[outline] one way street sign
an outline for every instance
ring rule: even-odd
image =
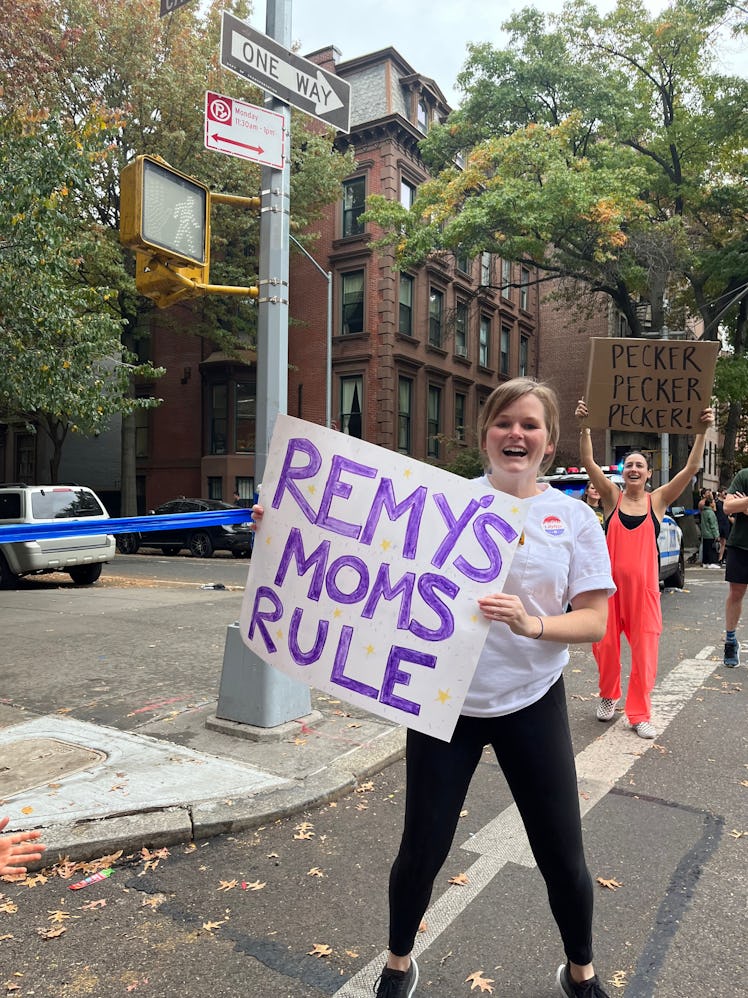
[[[346,133],[350,131],[350,85],[335,75],[323,70],[314,63],[287,50],[269,37],[255,30],[239,19],[224,10],[222,24],[221,47],[221,65],[242,77],[255,83],[281,100]]]

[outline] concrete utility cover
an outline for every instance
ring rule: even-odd
[[[56,782],[65,777],[103,761],[107,757],[105,752],[49,738],[36,738],[18,739],[4,744],[0,756],[0,799],[7,798],[42,785]]]

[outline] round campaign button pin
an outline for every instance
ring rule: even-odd
[[[547,534],[551,536],[560,536],[566,531],[563,523],[556,515],[549,515],[544,518],[542,522],[542,527]]]

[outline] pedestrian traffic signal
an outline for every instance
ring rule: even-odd
[[[210,256],[210,211],[212,201],[254,208],[260,207],[260,198],[211,193],[206,186],[174,169],[158,156],[140,155],[123,169],[120,178],[120,241],[136,252],[136,288],[143,295],[150,298],[160,307],[168,307],[178,301],[213,293],[258,297],[258,288],[211,285],[209,276]]]
[[[159,158],[142,155],[124,168],[121,174],[120,231],[121,242],[132,249],[151,252],[164,262],[208,268],[209,264],[210,230],[210,193],[207,187],[174,169]]]

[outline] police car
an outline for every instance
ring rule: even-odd
[[[683,588],[685,581],[685,557],[683,537],[681,529],[676,521],[676,517],[684,514],[685,510],[681,507],[672,507],[664,514],[658,539],[658,546],[660,558],[659,575],[661,583],[670,588]],[[541,477],[538,481],[545,482],[571,496],[581,499],[590,478],[583,468],[557,468],[553,474]],[[617,465],[609,465],[602,468],[603,472],[621,488],[623,485],[623,478]]]

